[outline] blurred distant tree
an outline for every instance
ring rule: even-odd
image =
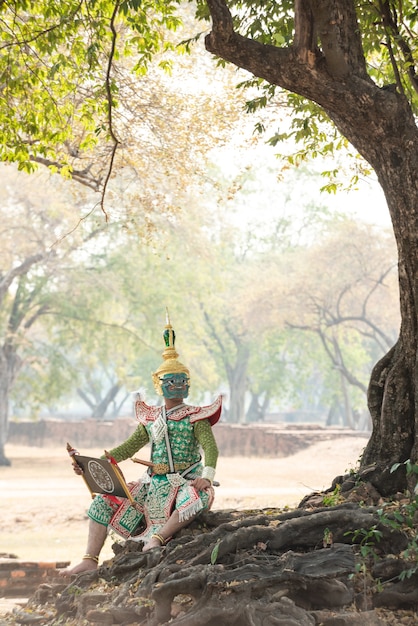
[[[39,180],[35,189],[32,180],[26,180],[26,189],[21,178],[18,186],[8,186],[4,171],[0,202],[1,224],[0,234],[1,244],[0,273],[0,465],[8,463],[4,450],[8,429],[8,412],[9,396],[18,374],[25,360],[34,358],[32,348],[39,320],[43,317],[54,313],[56,296],[63,287],[63,274],[72,263],[77,263],[78,252],[105,230],[104,222],[96,224],[93,220],[72,232],[55,248],[57,241],[62,233],[70,233],[74,224],[74,208],[69,209],[56,197],[52,207],[47,193]]]
[[[399,313],[397,307],[396,253],[393,237],[389,234],[365,224],[357,224],[349,220],[338,220],[328,226],[327,230],[319,240],[293,256],[287,288],[284,307],[287,325],[294,329],[307,331],[316,334],[333,369],[339,373],[347,426],[354,427],[353,410],[347,385],[357,387],[365,396],[372,363],[383,356],[396,340],[399,324]]]
[[[38,163],[86,188],[84,196],[71,187],[78,200],[70,196],[60,202],[45,196],[44,231],[30,237],[27,249],[21,247],[34,210],[32,227],[35,233],[42,219],[32,193],[4,179],[2,214],[15,204],[13,228],[20,234],[9,247],[9,219],[4,220],[0,239],[3,280],[0,285],[1,339],[4,343],[0,408],[0,463],[5,462],[4,445],[7,437],[8,399],[19,369],[34,393],[34,410],[48,398],[51,403],[63,385],[75,385],[81,376],[74,350],[83,334],[85,352],[88,345],[96,351],[96,363],[90,363],[90,377],[97,376],[104,382],[110,351],[103,355],[104,333],[90,331],[93,323],[104,322],[111,309],[86,282],[81,262],[78,275],[73,264],[60,266],[59,279],[52,281],[44,263],[63,258],[76,240],[83,250],[78,259],[86,260],[92,251],[81,238],[95,228],[96,191],[101,194],[102,209],[112,213],[112,225],[120,222],[131,240],[123,239],[125,249],[159,240],[154,220],[161,220],[162,227],[180,211],[179,203],[187,198],[188,188],[200,180],[209,148],[228,137],[238,112],[235,90],[227,80],[213,90],[209,80],[201,81],[191,100],[189,80],[194,70],[202,77],[206,69],[187,56],[172,69],[169,56],[163,59],[157,55],[174,50],[162,27],[177,28],[181,22],[171,14],[173,7],[164,2],[153,11],[137,12],[130,35],[126,30],[126,23],[138,9],[138,4],[104,2],[87,7],[84,3],[54,3],[0,3],[0,43],[3,53],[0,59],[3,87],[0,93],[0,160],[17,163],[19,169],[32,172]],[[55,327],[49,337],[34,324],[44,314],[59,310],[62,321],[66,316],[72,329],[60,327],[61,346],[70,346],[67,355],[57,348]],[[80,387],[81,395],[89,402],[92,412],[102,416],[112,396],[110,389],[98,388],[93,381],[90,391]],[[133,363],[116,358],[115,370],[111,373],[113,390],[134,378]],[[24,303],[30,307],[30,321],[21,313],[8,323],[9,307],[22,309]],[[24,385],[14,396],[14,406],[20,408],[25,402]],[[34,355],[27,332],[42,334]],[[112,237],[108,229],[96,245],[106,249]],[[88,317],[85,311],[90,298],[95,298]],[[46,184],[37,174],[31,185]],[[124,52],[116,52],[115,40],[123,44]],[[82,284],[87,289],[82,295],[76,291]],[[77,313],[70,306],[76,302],[81,306]],[[96,254],[93,262],[107,263]],[[105,191],[108,203],[105,210],[103,202]],[[13,304],[16,288],[19,300]],[[66,373],[56,365],[65,364]],[[80,228],[80,241],[74,229]],[[70,48],[64,53],[64,41]],[[125,350],[125,359],[133,353]],[[166,302],[160,302],[162,312]],[[131,347],[137,346],[138,336]]]
[[[226,283],[234,284],[235,295],[224,322],[220,321],[228,303],[218,295],[217,313],[212,309],[208,325],[212,324],[213,341],[212,350],[218,345],[218,359],[225,362],[224,370],[234,372],[234,357],[242,370],[240,387],[234,386],[244,407],[243,394],[251,392],[251,401],[246,419],[241,409],[239,421],[252,420],[264,414],[270,402],[281,402],[296,409],[301,407],[304,398],[309,392],[309,381],[314,376],[316,393],[321,399],[311,397],[311,406],[320,406],[323,416],[338,398],[343,407],[344,423],[355,428],[354,411],[365,406],[368,378],[373,364],[395,340],[399,322],[395,263],[396,253],[392,237],[380,229],[356,223],[342,216],[332,217],[318,207],[316,221],[308,206],[306,221],[301,213],[298,218],[310,226],[298,231],[299,244],[292,228],[287,232],[286,220],[281,227],[270,222],[271,235],[258,242],[253,229],[251,233],[252,247],[247,247],[244,266],[230,254],[223,264],[229,271],[219,269]],[[281,228],[280,238],[281,246],[277,244],[276,228]],[[311,339],[300,336],[307,331],[313,334]],[[230,249],[237,249],[237,242]]]
[[[362,228],[343,221],[338,228],[332,225],[332,217],[318,207],[317,227],[309,206],[302,222],[309,224],[297,232],[301,243],[297,246],[293,227],[287,219],[269,223],[270,232],[259,239],[252,225],[248,231],[229,224],[225,215],[214,220],[214,209],[209,210],[200,197],[187,193],[189,212],[170,217],[159,216],[151,246],[134,246],[130,230],[119,228],[117,224],[98,233],[97,242],[75,256],[83,262],[65,261],[51,296],[48,323],[36,328],[36,344],[27,344],[19,386],[14,388],[14,406],[25,408],[29,396],[35,413],[42,403],[55,408],[53,410],[64,411],[67,391],[78,389],[92,417],[101,418],[114,416],[128,392],[140,388],[154,395],[150,375],[161,357],[165,306],[168,306],[178,337],[180,357],[192,370],[191,401],[201,401],[205,391],[228,384],[227,420],[241,423],[263,418],[270,401],[297,409],[305,408],[308,395],[311,407],[319,407],[324,415],[328,394],[333,395],[340,378],[333,378],[333,394],[327,390],[329,365],[319,351],[319,341],[302,340],[304,330],[286,330],[286,322],[294,325],[317,323],[310,301],[325,302],[331,307],[340,291],[345,291],[344,308],[340,302],[340,312],[362,306],[367,280],[374,297],[368,297],[369,319],[381,336],[390,319],[388,306],[381,306],[381,284],[372,289],[373,271],[391,256],[375,232],[376,251],[366,247],[357,260],[355,242],[362,249],[367,226]],[[353,318],[350,321],[350,331],[338,336],[345,359],[355,373],[371,362],[371,342],[361,348],[363,338],[355,339]],[[333,280],[319,279],[331,267]],[[310,380],[317,380],[310,393]],[[308,233],[316,232],[311,242]],[[249,394],[253,402],[246,406]]]

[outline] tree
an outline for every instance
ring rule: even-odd
[[[56,313],[56,298],[63,286],[62,275],[73,262],[77,266],[80,250],[87,248],[89,243],[105,229],[104,223],[92,221],[70,234],[74,224],[74,210],[61,205],[57,195],[51,207],[40,178],[37,186],[33,186],[34,181],[26,179],[26,184],[31,186],[30,194],[21,180],[18,187],[3,173],[4,186],[1,192],[1,235],[2,250],[0,274],[0,465],[9,464],[4,452],[4,445],[7,439],[9,396],[17,376],[25,361],[31,358],[31,347],[36,340],[36,329],[41,318]],[[55,247],[59,238],[67,234],[60,246]]]
[[[416,240],[418,209],[418,189],[416,183],[418,160],[418,132],[415,115],[418,101],[418,81],[415,68],[415,57],[418,41],[414,31],[418,18],[414,2],[372,2],[360,3],[345,0],[301,1],[264,4],[246,2],[228,3],[222,0],[209,0],[201,7],[208,6],[213,28],[204,41],[209,52],[250,72],[255,78],[253,82],[265,86],[264,99],[273,98],[277,87],[286,90],[298,111],[304,110],[307,126],[317,118],[328,118],[374,170],[384,191],[392,221],[398,252],[401,320],[400,334],[396,343],[376,365],[371,376],[368,392],[368,402],[373,424],[372,434],[361,461],[362,468],[374,464],[372,481],[384,495],[405,487],[405,475],[390,472],[392,463],[418,459],[417,361],[418,339],[418,248]]]
[[[299,251],[290,262],[293,272],[286,294],[287,310],[285,314],[288,326],[294,329],[302,329],[316,334],[332,367],[340,375],[340,384],[345,400],[346,426],[354,427],[352,402],[348,388],[360,390],[360,398],[367,393],[367,382],[372,364],[384,355],[396,340],[399,324],[399,316],[396,304],[398,293],[395,274],[396,249],[391,235],[369,225],[356,224],[347,219],[339,219],[327,226],[325,232],[307,248]]]
[[[116,42],[121,44],[125,56],[136,54],[131,70],[138,75],[145,74],[153,55],[173,47],[165,37],[166,29],[176,29],[180,22],[173,13],[173,3],[157,2],[139,7],[137,2],[121,1],[116,2],[84,3],[73,2],[57,3],[43,0],[34,3],[2,2],[0,8],[2,21],[0,30],[2,54],[0,64],[2,79],[1,102],[1,160],[18,162],[21,169],[33,171],[35,164],[43,164],[94,189],[105,189],[109,181],[115,156],[120,144],[118,122],[114,116],[120,86],[125,82],[115,65],[119,53]],[[126,126],[138,112],[123,108],[118,121]],[[121,28],[121,17],[132,26],[129,32]]]

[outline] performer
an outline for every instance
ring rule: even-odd
[[[185,404],[183,400],[188,396],[190,381],[189,370],[177,360],[178,354],[175,348],[175,334],[167,314],[167,322],[163,336],[165,344],[162,363],[152,376],[156,391],[165,398],[162,407],[147,405],[139,395],[134,406],[139,425],[131,437],[107,453],[118,462],[130,458],[149,442],[151,443],[151,460],[150,467],[138,482],[128,484],[135,503],[134,507],[128,500],[104,495],[96,495],[87,513],[90,519],[86,552],[79,564],[61,571],[64,576],[97,569],[101,550],[105,542],[109,527],[124,537],[144,542],[143,551],[163,546],[181,529],[188,525],[202,510],[211,508],[214,496],[213,483],[218,455],[218,449],[211,427],[219,420],[222,408],[221,396],[210,406],[198,407]],[[200,448],[204,451],[204,466],[201,461]],[[75,472],[79,474],[83,471],[74,465]]]

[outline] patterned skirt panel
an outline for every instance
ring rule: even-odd
[[[179,511],[179,521],[186,521],[204,509],[210,508],[213,502],[214,493],[212,488],[206,491],[197,491],[190,483],[177,474],[169,474],[167,475],[154,475],[149,482],[137,482],[128,484],[129,489],[135,501],[135,506],[131,505],[129,500],[110,497],[105,495],[99,495],[95,497],[87,513],[90,519],[108,527],[124,538],[134,535],[138,538],[148,539],[153,533],[158,532],[169,518],[174,510]]]

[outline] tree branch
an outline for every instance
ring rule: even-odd
[[[314,20],[316,32],[321,41],[321,49],[326,61],[327,70],[334,78],[341,78],[352,73],[363,78],[368,78],[360,34],[354,3],[346,0],[310,0],[310,5]]]
[[[108,123],[110,136],[113,142],[113,146],[108,169],[105,179],[102,192],[101,201],[101,209],[106,219],[106,223],[108,220],[108,216],[104,206],[104,200],[109,181],[112,173],[115,156],[120,142],[116,136],[113,126],[113,100],[111,86],[111,80],[110,76],[116,47],[117,32],[115,28],[115,20],[121,3],[117,0],[110,22],[110,27],[112,34],[112,41],[107,68],[105,84],[108,104]]]
[[[30,328],[39,317],[45,314],[49,311],[49,305],[45,304],[44,304],[25,322],[24,327],[26,329]]]
[[[71,173],[71,177],[78,182],[84,186],[88,187],[94,191],[99,191],[101,184],[101,178],[95,178],[94,176],[90,176],[90,170],[93,165],[89,165],[86,169],[80,170],[72,169]],[[60,170],[64,167],[62,163],[57,162],[38,156],[31,156],[30,160],[36,163],[43,165],[48,168],[55,167]]]
[[[367,392],[367,387],[360,381],[346,368],[340,347],[335,337],[334,336],[330,342],[334,349],[334,354],[329,347],[328,341],[324,333],[320,329],[317,331],[325,350],[329,357],[335,369],[341,373],[350,384],[359,388],[366,394]]]
[[[295,0],[295,30],[294,45],[282,48],[270,45],[266,45],[242,36],[234,31],[232,16],[225,0],[206,0],[212,19],[212,31],[205,39],[206,49],[216,55],[239,66],[272,83],[310,98],[317,100],[313,93],[301,92],[301,69],[315,70],[315,84],[321,78],[322,88],[330,77],[339,79],[343,76],[354,74],[358,77],[370,81],[367,72],[354,2],[345,0]],[[316,37],[322,42],[321,51],[317,46]],[[324,63],[320,64],[321,56]]]
[[[397,84],[400,91],[403,92],[404,90],[401,82],[400,75],[393,51],[391,35],[402,53],[407,69],[407,73],[410,79],[413,88],[418,94],[418,79],[415,68],[415,60],[411,49],[405,39],[401,34],[399,28],[395,9],[392,11],[389,1],[379,1],[379,6],[383,24],[387,33],[386,45],[388,49]]]
[[[291,48],[287,49],[263,44],[243,36],[234,31],[232,16],[227,5],[224,0],[206,0],[212,19],[212,30],[205,38],[206,49],[213,54],[275,84],[280,84],[279,77],[281,81],[285,80],[285,76],[282,71],[282,67],[289,67],[289,57]]]
[[[205,44],[208,51],[270,83],[314,101],[321,106],[340,131],[374,168],[376,160],[375,139],[378,125],[382,126],[382,120],[388,120],[390,124],[397,111],[398,101],[395,94],[381,89],[375,84],[368,74],[362,47],[361,34],[354,0],[308,0],[298,2],[293,6],[299,11],[295,21],[297,28],[295,45],[290,44],[282,47],[261,43],[238,33],[234,28],[235,23],[225,0],[206,0],[212,19],[212,31],[205,37]],[[410,124],[415,124],[410,113]],[[351,122],[354,117],[357,122],[354,126]],[[344,98],[345,107],[340,106]],[[310,8],[310,12],[305,8],[307,4]],[[237,8],[237,21],[240,15]]]
[[[304,63],[309,63],[316,50],[314,21],[311,8],[305,0],[295,0],[295,26],[294,47],[298,55]]]
[[[1,278],[0,283],[0,307],[8,289],[16,277],[27,273],[31,266],[39,262],[48,256],[49,253],[37,253],[27,258],[19,265],[15,267],[8,272]]]

